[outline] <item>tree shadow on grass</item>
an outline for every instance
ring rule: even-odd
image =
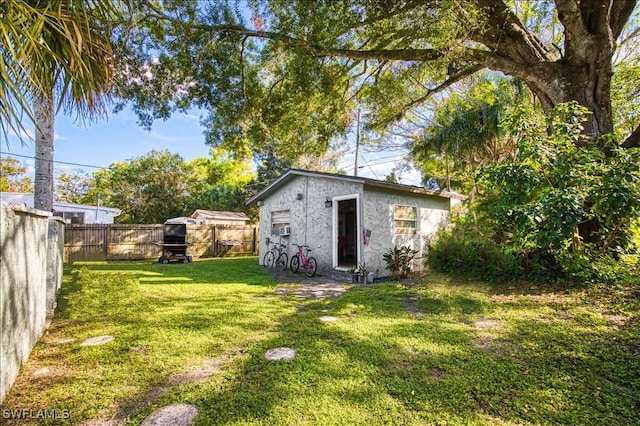
[[[475,345],[479,331],[471,324],[454,320],[457,313],[473,316],[485,312],[482,306],[462,298],[453,298],[427,315],[417,318],[403,309],[401,297],[414,297],[408,289],[384,287],[354,290],[336,299],[304,302],[296,314],[286,317],[276,329],[276,335],[252,347],[226,386],[201,390],[191,401],[200,407],[202,423],[209,424],[244,423],[279,424],[316,423],[329,424],[393,424],[449,422],[471,424],[541,424],[632,424],[637,418],[638,401],[636,372],[618,377],[593,375],[595,361],[610,356],[608,370],[614,372],[627,367],[628,355],[609,354],[602,348],[588,344],[598,355],[587,365],[575,364],[567,353],[578,350],[593,337],[589,329],[574,329],[526,320],[498,333],[494,343],[503,345],[502,351],[490,351]],[[264,359],[264,351],[281,346],[291,347],[297,351],[296,360],[275,362]],[[626,389],[601,384],[614,380],[626,380]],[[339,320],[323,324],[318,318],[323,315],[336,315]],[[605,340],[612,337],[606,333],[600,337]]]
[[[184,339],[163,349],[183,356],[193,334],[208,341],[193,357],[201,357],[235,346],[244,346],[243,354],[230,361],[211,383],[172,389],[154,399],[131,411],[135,422],[161,403],[190,402],[200,407],[199,424],[255,423],[268,424],[399,424],[448,422],[474,424],[634,424],[638,410],[638,360],[633,349],[638,340],[636,331],[621,339],[618,332],[591,315],[564,320],[556,318],[530,318],[534,301],[485,301],[461,288],[445,294],[393,283],[355,288],[335,299],[307,300],[256,299],[251,293],[234,295],[233,286],[223,293],[194,300],[192,295],[179,296],[174,302],[155,300],[152,308],[107,300],[121,325],[120,345],[100,350],[113,352],[104,358],[116,363],[123,357],[145,357],[144,352],[131,354],[130,347],[150,345],[144,340],[145,328],[163,324],[166,335]],[[497,310],[510,312],[500,328],[478,328],[473,321]],[[283,345],[297,350],[296,360],[275,362],[266,360],[263,352]],[[167,386],[157,375],[146,377],[153,395],[154,386]],[[326,324],[318,318],[327,314],[339,319]],[[127,323],[126,314],[134,311],[141,316]],[[408,311],[406,301],[410,299],[417,312]],[[621,343],[615,351],[607,349],[616,341]],[[299,308],[291,314],[294,302]],[[251,341],[245,337],[255,331]],[[131,400],[122,404],[131,408]]]
[[[124,261],[112,262],[79,262],[65,266],[65,273],[73,273],[84,268],[97,273],[104,272],[115,274],[131,275],[139,279],[142,284],[172,284],[176,285],[185,284],[229,284],[233,283],[269,287],[273,287],[277,284],[267,270],[258,264],[257,257],[244,257],[242,258],[218,258],[204,259],[186,264],[179,263],[173,264],[161,264],[157,262]]]
[[[273,325],[274,319],[291,311],[291,304],[283,302],[275,296],[275,285],[248,287],[247,283],[237,285],[220,282],[215,288],[205,285],[155,287],[139,285],[139,266],[130,265],[129,273],[113,273],[106,269],[72,268],[66,277],[59,306],[59,313],[53,321],[47,337],[33,352],[30,365],[15,388],[16,396],[5,402],[19,406],[37,406],[29,402],[32,398],[46,400],[48,394],[67,394],[72,397],[75,388],[94,396],[76,396],[78,402],[69,403],[74,409],[69,424],[75,424],[98,410],[102,401],[124,400],[120,394],[121,390],[167,388],[165,383],[169,376],[182,373],[185,367],[224,352],[228,348],[249,344]],[[96,347],[81,347],[80,343],[86,338],[104,334],[114,335],[115,340],[107,345]],[[33,379],[30,373],[39,365],[49,367],[51,371],[66,370],[65,376],[53,376]],[[40,390],[40,397],[30,391],[34,387]],[[60,345],[54,342],[63,340],[69,341]],[[131,405],[127,398],[123,405]],[[131,396],[135,406],[136,396]]]
[[[333,323],[321,323],[318,318],[328,306],[324,303],[312,302],[302,311],[284,321],[278,328],[278,336],[252,349],[233,385],[221,392],[203,396],[195,403],[201,407],[203,416],[216,424],[239,422],[254,422],[274,424],[308,423],[337,424],[403,424],[415,422],[425,423],[442,421],[469,422],[486,420],[486,410],[466,395],[478,391],[485,385],[469,381],[465,366],[473,356],[471,332],[463,326],[452,327],[440,321],[419,321],[404,315],[400,305],[394,314],[387,310],[388,316],[379,314],[380,320],[364,326],[358,319],[341,318]],[[297,349],[297,358],[292,361],[271,362],[264,359],[264,351],[281,345]],[[489,364],[504,364],[503,360],[480,354]],[[520,364],[512,362],[507,368],[516,371]],[[505,366],[499,370],[491,365],[485,371],[505,371]],[[331,301],[330,306],[340,309],[340,301]]]

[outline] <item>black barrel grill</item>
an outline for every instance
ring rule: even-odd
[[[192,261],[192,256],[187,253],[187,247],[188,245],[186,241],[187,231],[186,224],[168,223],[163,225],[163,243],[156,243],[162,247],[162,254],[159,260],[160,263],[179,262],[187,263]]]

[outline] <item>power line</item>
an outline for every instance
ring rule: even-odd
[[[76,166],[81,167],[86,167],[100,169],[105,169],[108,167],[91,165],[77,163],[67,162],[54,160],[50,160],[52,163],[68,165]],[[0,155],[9,155],[9,156],[25,158],[30,159],[34,159],[35,161],[35,157],[31,156],[17,154],[1,151],[0,150]]]
[[[387,164],[396,163],[402,159],[403,158],[396,158],[398,159],[379,162],[367,163],[367,166],[374,166]],[[349,165],[344,168],[347,172],[351,170],[353,167],[353,165]],[[359,166],[360,170],[366,166]],[[374,161],[376,160],[371,160]]]
[[[378,165],[388,164],[391,163],[395,163],[402,160],[402,158],[398,158],[394,160],[389,160],[387,161],[370,163],[369,165],[373,166]],[[374,159],[373,161],[375,161]]]
[[[376,179],[380,179],[379,178],[371,166],[368,162],[364,157],[365,156],[361,156],[364,161],[367,165],[372,174],[374,175]]]

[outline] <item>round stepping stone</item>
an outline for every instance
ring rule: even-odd
[[[194,420],[198,413],[197,407],[189,404],[173,404],[157,410],[151,414],[143,421],[142,426],[189,426],[193,424]]]
[[[295,352],[293,349],[285,347],[281,347],[273,349],[267,351],[264,355],[267,360],[289,360],[295,358]]]
[[[479,329],[484,329],[495,328],[500,327],[500,323],[498,321],[489,319],[484,319],[474,322],[475,327]]]
[[[324,322],[330,322],[337,321],[338,319],[337,317],[331,316],[322,316],[318,318]]]
[[[33,377],[38,377],[42,376],[47,375],[50,373],[50,369],[47,367],[43,367],[33,372]]]
[[[114,337],[109,335],[102,335],[104,336],[99,336],[91,338],[88,339],[81,343],[81,346],[93,346],[105,344],[110,342],[114,340]]]

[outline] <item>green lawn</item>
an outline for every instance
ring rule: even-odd
[[[71,418],[50,420],[50,424],[77,424],[91,420],[115,418],[123,424],[138,424],[156,408],[176,402],[194,403],[200,411],[195,424],[410,424],[493,425],[545,424],[588,425],[625,425],[640,424],[640,287],[631,285],[602,289],[554,289],[532,285],[496,286],[432,274],[415,284],[388,283],[353,289],[337,299],[279,298],[275,283],[254,258],[201,260],[190,264],[124,263],[77,263],[67,267],[60,310],[3,404],[3,410],[18,408],[67,410]],[[298,351],[295,361],[265,361],[264,351],[284,345]],[[111,334],[116,340],[102,346],[79,346],[86,338]],[[333,323],[318,320],[324,314],[340,318]]]

